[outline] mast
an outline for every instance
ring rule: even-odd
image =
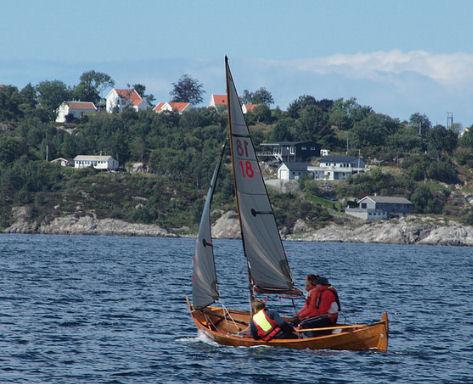
[[[236,200],[237,209],[237,213],[239,218],[240,230],[244,255],[247,263],[248,280],[250,307],[251,309],[251,303],[255,297],[253,287],[253,282],[251,276],[251,271],[249,261],[246,250],[244,238],[244,233],[242,225],[242,221],[240,211],[239,197],[238,196],[237,190],[236,173],[234,157],[234,147],[232,137],[232,120],[230,104],[230,81],[231,73],[229,67],[228,61],[228,57],[225,55],[226,82],[227,98],[228,124],[228,138],[230,145],[230,153],[233,175],[233,181]]]

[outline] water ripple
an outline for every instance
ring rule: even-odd
[[[285,244],[295,279],[301,287],[305,273],[326,274],[341,293],[343,310],[341,321],[360,322],[376,320],[384,309],[390,313],[390,349],[388,353],[273,349],[268,347],[240,348],[221,346],[195,331],[183,298],[190,294],[191,258],[194,247],[193,239],[170,239],[109,236],[54,236],[0,235],[0,302],[0,383],[180,383],[184,382],[199,383],[368,383],[397,382],[460,383],[473,382],[473,302],[471,274],[473,262],[470,248],[360,244],[290,242]],[[218,239],[215,243],[216,263],[223,302],[228,307],[248,308],[246,269],[240,241]],[[290,312],[292,307],[273,298],[270,303]]]

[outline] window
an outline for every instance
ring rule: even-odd
[[[367,208],[367,204],[366,203],[362,203],[361,206],[361,208],[366,209]]]

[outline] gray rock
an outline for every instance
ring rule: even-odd
[[[240,225],[238,215],[235,211],[229,211],[220,216],[220,217],[212,228],[212,236],[215,238],[241,238],[240,229]]]

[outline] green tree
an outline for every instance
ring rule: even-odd
[[[293,129],[295,125],[295,120],[291,118],[285,118],[278,121],[272,130],[269,137],[270,141],[278,142],[279,141],[294,141]]]
[[[20,108],[25,115],[31,114],[33,112],[37,105],[37,97],[35,88],[33,87],[31,83],[28,83],[20,92],[21,101]]]
[[[309,106],[316,106],[317,102],[315,98],[313,96],[307,95],[302,95],[292,102],[289,106],[287,111],[290,117],[294,118],[298,118],[299,117],[302,110]]]
[[[177,83],[172,83],[173,87],[170,93],[171,98],[172,96],[172,101],[181,102],[188,102],[192,104],[197,104],[203,101],[203,97],[202,97],[205,92],[203,89],[203,84],[186,74],[184,74],[178,81]]]
[[[473,148],[473,126],[471,126],[463,131],[463,133],[459,140],[459,144],[462,146],[470,148]]]
[[[420,136],[422,136],[426,135],[429,130],[431,129],[432,125],[426,114],[415,113],[410,116],[409,122],[409,126],[416,130]]]
[[[149,106],[153,106],[154,104],[155,98],[153,94],[146,94],[146,89],[145,85],[137,83],[132,86],[143,99],[147,102]]]
[[[256,122],[269,124],[272,120],[271,111],[267,105],[263,104],[260,104],[256,106],[256,107],[253,111],[248,114],[247,121],[250,123]]]
[[[257,90],[253,92],[247,91],[249,90],[244,90],[242,98],[243,103],[263,104],[267,106],[269,106],[274,103],[274,100],[272,95],[266,88],[262,87]]]
[[[446,152],[450,154],[453,152],[457,145],[458,138],[455,132],[447,129],[441,125],[437,125],[429,130],[426,136],[427,142],[427,146],[428,150],[435,152]]]
[[[20,94],[15,86],[5,85],[0,86],[0,121],[10,121],[17,120],[23,116],[23,113],[20,108],[21,100]]]
[[[72,94],[74,98],[79,100],[86,101],[90,101],[98,104],[101,98],[100,94],[108,88],[113,87],[115,83],[111,77],[107,74],[91,70],[83,73],[80,77],[80,81],[78,85],[73,88]]]
[[[415,212],[422,213],[441,213],[443,208],[444,202],[439,198],[435,196],[427,185],[421,184],[417,186],[417,187],[410,197],[410,199],[414,205]]]
[[[355,123],[352,131],[354,135],[356,143],[360,148],[366,146],[380,146],[385,144],[387,136],[394,133],[399,129],[400,125],[399,121],[393,119],[386,115],[374,113],[370,113],[367,117],[362,120]]]
[[[71,97],[71,92],[66,85],[61,81],[55,80],[53,81],[42,81],[36,86],[36,90],[38,95],[39,106],[50,113],[52,118],[54,115],[55,111],[59,106],[63,102],[69,100]]]
[[[323,111],[320,107],[313,105],[304,108],[300,113],[300,117],[297,121],[295,128],[295,136],[296,140],[312,140],[317,142],[323,146],[330,147],[336,144],[335,134],[328,124],[328,114]]]

